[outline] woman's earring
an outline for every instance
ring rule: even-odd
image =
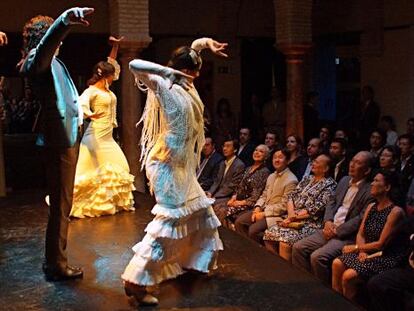
[[[105,81],[105,88],[108,89],[109,89],[109,84],[106,78]]]

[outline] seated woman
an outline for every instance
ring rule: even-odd
[[[288,166],[292,173],[297,177],[299,182],[302,178],[306,168],[307,160],[302,154],[302,148],[303,144],[301,138],[297,135],[289,135],[286,139],[286,147],[291,154]]]
[[[383,149],[380,154],[379,159],[379,165],[380,169],[388,170],[394,172],[398,163],[400,157],[400,153],[397,147],[390,145],[386,145]]]
[[[332,266],[332,285],[333,289],[344,295],[348,299],[354,299],[356,292],[355,280],[358,278],[367,279],[375,275],[395,267],[402,261],[405,255],[405,251],[401,250],[396,247],[387,252],[382,253],[383,248],[391,233],[398,224],[405,216],[404,211],[393,202],[397,199],[392,196],[398,183],[398,177],[393,173],[382,169],[375,177],[371,185],[371,195],[376,199],[376,203],[370,204],[367,208],[360,226],[356,239],[356,244],[344,246],[342,255],[334,260]]]
[[[322,228],[323,215],[325,207],[333,197],[336,187],[336,182],[329,176],[331,160],[328,156],[321,154],[312,163],[312,175],[303,178],[294,191],[290,193],[287,205],[287,218],[266,230],[263,238],[267,249],[275,254],[279,242],[279,255],[290,262],[291,256],[291,246],[296,242],[312,234],[318,229]]]
[[[216,208],[227,214],[226,219],[232,223],[233,223],[239,214],[247,210],[253,209],[254,205],[259,198],[265,186],[269,171],[265,163],[267,157],[269,153],[269,150],[267,146],[262,144],[257,146],[252,156],[254,161],[253,165],[246,168],[243,174],[242,178],[231,199],[221,206]],[[228,225],[227,223],[222,225]]]

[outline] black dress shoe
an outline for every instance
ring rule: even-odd
[[[54,269],[50,268],[45,265],[43,267],[43,272],[44,270],[46,280],[51,282],[69,280],[81,278],[83,277],[83,272],[81,268],[66,266],[66,268],[62,269]]]

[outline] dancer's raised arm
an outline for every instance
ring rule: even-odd
[[[119,38],[113,37],[115,36],[110,36],[109,39],[109,43],[112,47],[109,55],[107,59],[107,62],[114,66],[115,69],[114,78],[115,81],[119,79],[120,72],[121,70],[120,66],[116,60],[120,43],[124,38],[123,36]]]
[[[52,59],[65,36],[69,33],[71,25],[81,25],[88,26],[89,22],[84,18],[94,12],[94,8],[80,8],[76,7],[67,10],[60,15],[53,23],[42,38],[39,44],[33,45],[32,38],[25,38],[27,41],[25,54],[29,54],[27,59],[23,64],[21,71],[23,73],[37,74],[38,73],[43,72],[49,69]],[[24,32],[28,32],[33,30],[25,29],[32,25],[26,24]],[[53,22],[52,18],[49,22]]]
[[[197,39],[191,44],[191,48],[195,50],[199,53],[204,49],[209,49],[215,54],[224,57],[228,57],[228,56],[224,51],[228,45],[228,43],[221,43],[210,38],[200,38],[198,39]]]
[[[158,76],[169,81],[169,89],[174,85],[172,84],[177,84],[181,86],[186,89],[190,88],[193,77],[182,72],[169,67],[167,67],[151,62],[139,59],[135,59],[129,63],[129,67],[132,73],[140,80],[145,83],[148,87],[153,88],[152,84],[156,78],[150,76],[153,75]]]

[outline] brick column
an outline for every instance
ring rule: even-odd
[[[287,95],[286,134],[293,133],[303,137],[303,122],[304,118],[303,114],[304,94],[304,57],[311,46],[312,36],[311,20],[312,10],[312,0],[274,0],[276,28],[276,36],[277,48],[283,52],[286,56],[287,68]]]
[[[125,40],[121,42],[120,51],[120,62],[122,70],[121,75],[121,95],[119,99],[121,106],[121,140],[122,148],[126,156],[131,172],[135,177],[135,186],[137,191],[141,192],[145,192],[145,175],[140,171],[141,165],[139,160],[140,154],[139,144],[141,132],[136,126],[141,116],[143,109],[141,96],[141,92],[136,88],[134,78],[128,69],[128,65],[131,60],[138,57],[139,53],[152,41],[149,35],[149,9],[148,0],[108,0],[110,15],[110,28],[112,34],[125,37]]]

